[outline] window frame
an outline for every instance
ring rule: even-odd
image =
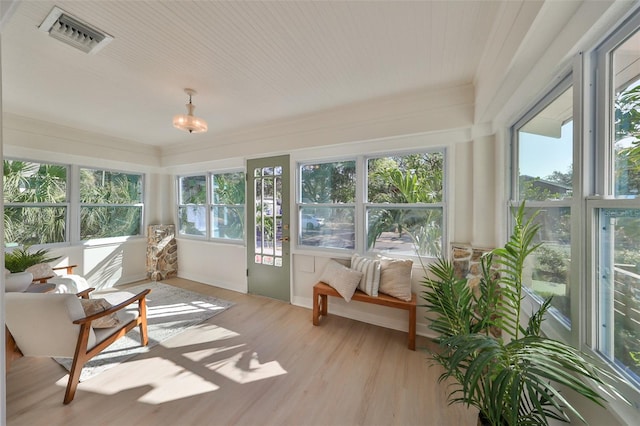
[[[174,213],[177,226],[176,233],[177,237],[202,241],[246,246],[247,232],[247,225],[246,220],[247,216],[246,203],[246,187],[247,177],[246,170],[241,168],[234,168],[211,171],[176,175],[174,180],[176,201]],[[217,204],[213,203],[213,180],[215,175],[232,174],[234,173],[242,173],[245,183],[245,202],[241,205],[243,209],[244,217],[243,235],[241,239],[237,239],[213,237],[213,231],[211,218],[214,207],[223,207],[228,206],[235,207],[239,207],[240,205]],[[181,233],[180,208],[191,205],[202,206],[205,210],[205,217],[206,223],[204,235],[200,235]],[[181,204],[181,179],[196,176],[205,176],[205,204]]]
[[[441,228],[441,250],[440,257],[444,256],[448,257],[447,218],[446,204],[447,198],[447,166],[448,152],[445,147],[434,147],[422,150],[407,150],[388,153],[381,153],[369,155],[363,157],[363,168],[364,180],[363,184],[364,192],[362,199],[363,212],[362,219],[364,220],[362,236],[363,238],[362,244],[363,250],[367,255],[374,256],[378,255],[385,256],[395,256],[394,253],[378,250],[369,250],[368,245],[369,230],[368,227],[368,212],[373,209],[396,208],[411,210],[425,210],[440,209],[442,219]],[[436,203],[374,203],[369,201],[368,178],[368,168],[369,160],[373,159],[393,157],[406,157],[412,155],[432,154],[430,153],[440,153],[442,156],[442,188],[441,201]],[[421,255],[415,252],[411,253],[399,253],[397,256],[415,259],[420,258],[434,258],[433,256]]]
[[[65,199],[65,203],[44,203],[40,202],[36,203],[8,202],[4,202],[4,208],[37,208],[60,207],[65,208],[65,231],[64,240],[59,242],[33,244],[37,247],[54,247],[67,245],[71,243],[71,237],[72,233],[71,228],[72,204],[71,199],[73,175],[72,166],[64,163],[44,161],[28,159],[16,157],[6,157],[2,160],[9,161],[17,161],[27,163],[32,163],[42,165],[47,165],[60,166],[66,168]],[[16,242],[18,247],[25,245],[21,242]]]
[[[109,241],[115,239],[123,239],[141,237],[146,236],[145,225],[145,218],[146,174],[141,172],[124,171],[116,169],[102,168],[90,166],[77,166],[76,180],[77,182],[78,207],[77,211],[78,233],[78,241],[85,243],[92,241]],[[98,171],[128,175],[134,175],[139,176],[140,196],[140,201],[136,203],[85,203],[81,201],[81,182],[83,169],[94,171]],[[82,208],[93,208],[97,207],[111,207],[116,208],[120,207],[129,208],[140,208],[139,230],[139,234],[134,234],[82,239]]]
[[[337,157],[325,157],[301,160],[296,163],[295,192],[296,223],[297,227],[295,246],[297,251],[301,253],[317,253],[321,255],[331,254],[337,257],[347,258],[354,253],[358,253],[368,256],[386,256],[411,259],[419,263],[421,256],[414,254],[384,252],[376,250],[368,250],[367,243],[367,221],[366,216],[368,208],[389,207],[412,208],[420,209],[441,208],[442,214],[442,255],[448,258],[448,250],[450,245],[448,224],[449,220],[448,202],[449,180],[449,164],[451,152],[443,143],[436,146],[426,147],[422,149],[414,148],[391,151],[383,151],[365,155],[348,155]],[[443,155],[442,174],[442,201],[438,203],[420,203],[413,207],[406,207],[410,204],[394,204],[368,203],[366,199],[368,190],[368,160],[372,158],[401,157],[416,154],[425,154],[439,151]],[[333,248],[304,245],[300,243],[301,208],[309,205],[313,206],[348,207],[354,207],[355,233],[354,249]],[[302,203],[302,167],[308,165],[334,163],[346,161],[355,161],[356,170],[355,175],[355,202],[340,204],[324,204]]]
[[[571,208],[570,250],[572,259],[579,258],[582,237],[580,223],[580,215],[574,213],[580,210],[581,189],[577,183],[580,179],[582,167],[581,150],[575,148],[582,143],[582,121],[580,110],[576,111],[576,101],[582,99],[580,81],[581,58],[577,57],[572,63],[570,67],[562,72],[558,82],[554,82],[534,104],[529,110],[510,126],[510,194],[507,205],[509,210],[507,216],[508,236],[513,228],[513,217],[510,210],[517,207],[523,201],[520,197],[519,172],[519,130],[551,104],[570,88],[573,88],[573,127],[572,160],[573,177],[571,197],[557,200],[525,200],[527,208],[539,209],[546,207],[555,209],[560,208]],[[574,278],[569,281],[570,301],[570,324],[555,315],[547,315],[543,328],[547,334],[568,342],[575,346],[580,345],[580,324],[575,319],[579,311],[579,303],[581,296],[580,280]],[[527,287],[526,292],[526,300],[533,306],[540,307],[540,300]],[[578,277],[581,273],[578,262],[571,262],[569,277]]]
[[[355,156],[347,156],[335,158],[324,158],[316,160],[307,160],[296,163],[295,179],[295,219],[297,232],[295,243],[296,249],[307,251],[313,251],[321,253],[340,253],[345,257],[354,252],[358,252],[360,243],[358,237],[359,220],[358,217],[358,187],[361,180],[359,177],[359,157]],[[317,165],[337,163],[352,162],[353,161],[355,166],[354,199],[353,203],[319,203],[303,202],[302,197],[302,167],[310,165]],[[325,208],[336,209],[341,208],[353,210],[354,222],[354,249],[348,248],[313,246],[302,244],[302,208]]]
[[[640,31],[640,8],[636,7],[626,20],[610,32],[608,36],[588,50],[577,54],[555,82],[547,88],[536,102],[510,126],[509,181],[508,210],[516,204],[518,152],[515,143],[517,125],[531,118],[532,110],[541,110],[540,103],[545,101],[559,84],[554,83],[572,75],[574,89],[573,112],[574,121],[573,166],[574,179],[571,207],[571,257],[579,260],[571,264],[571,330],[567,332],[559,321],[549,314],[543,325],[543,332],[550,337],[565,341],[581,350],[594,359],[595,363],[615,377],[627,378],[622,367],[608,360],[600,353],[598,341],[599,315],[599,230],[598,214],[600,209],[640,209],[640,195],[633,199],[615,198],[614,154],[612,149],[614,141],[614,120],[613,95],[610,90],[613,83],[613,66],[610,54],[628,39]],[[637,408],[640,404],[640,383],[637,379],[633,382],[617,381],[615,385],[620,394],[631,402],[631,407],[619,398],[610,402],[614,414],[627,420],[637,415]],[[534,306],[540,304],[527,294],[526,299]],[[527,207],[539,207],[539,203],[527,201]],[[508,228],[512,226],[509,219]]]

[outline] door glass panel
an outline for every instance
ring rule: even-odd
[[[281,206],[282,202],[282,179],[278,176],[282,174],[281,167],[265,167],[257,170],[254,188],[255,204],[255,225],[256,233],[254,262],[264,265],[281,267],[283,251]]]

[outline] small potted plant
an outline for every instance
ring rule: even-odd
[[[9,270],[12,273],[23,272],[28,268],[36,264],[52,262],[60,258],[60,256],[54,257],[49,256],[49,250],[45,249],[40,249],[33,252],[29,251],[29,245],[22,248],[17,248],[11,251],[5,253],[5,268]]]
[[[482,276],[478,289],[470,289],[466,279],[456,277],[453,265],[442,258],[430,266],[423,282],[425,289],[422,294],[428,312],[435,314],[430,327],[438,333],[439,350],[432,352],[432,359],[444,368],[440,381],[453,380],[453,389],[449,395],[450,403],[462,403],[479,409],[479,424],[499,425],[548,424],[549,419],[569,421],[568,412],[585,421],[558,389],[562,386],[602,406],[604,399],[586,383],[590,381],[614,393],[613,387],[605,383],[602,378],[608,375],[589,361],[583,353],[567,344],[545,337],[541,332],[541,326],[552,299],[548,297],[524,325],[523,316],[523,272],[526,258],[540,245],[533,242],[539,227],[534,221],[535,214],[525,221],[524,202],[514,214],[515,227],[511,238],[503,248],[495,249],[482,258]]]

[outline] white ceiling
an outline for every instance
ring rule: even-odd
[[[215,145],[215,135],[340,106],[423,89],[474,83],[483,58],[495,58],[508,42],[495,37],[496,27],[510,29],[504,17],[505,4],[513,8],[526,1],[285,1],[258,2],[230,1],[38,1],[22,0],[2,34],[3,107],[6,112],[153,145],[170,146],[198,139]],[[97,54],[88,55],[59,42],[37,28],[54,5],[112,35],[115,39]],[[172,115],[186,112],[184,87],[197,89],[195,114],[209,121],[209,134],[192,136],[171,127]]]

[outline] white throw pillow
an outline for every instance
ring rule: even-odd
[[[379,291],[380,292],[405,301],[410,301],[412,298],[411,284],[412,266],[413,262],[410,260],[404,260],[381,257],[380,261],[381,267]]]
[[[348,302],[350,301],[363,275],[362,272],[353,270],[333,260],[330,260],[323,272],[320,278],[321,281],[329,285],[338,291],[339,294]]]
[[[380,271],[381,269],[379,260],[364,257],[357,254],[353,254],[351,260],[351,269],[364,273],[357,288],[359,289],[368,295],[376,297],[378,296],[378,291],[380,280]]]

